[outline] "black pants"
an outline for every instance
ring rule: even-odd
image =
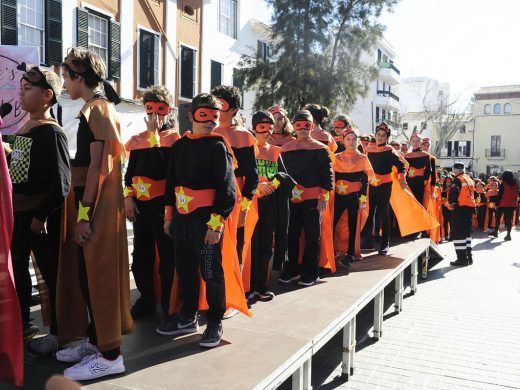
[[[372,241],[374,219],[379,220],[382,231],[382,235],[380,245],[380,249],[383,249],[387,247],[389,243],[389,208],[392,185],[392,183],[385,183],[378,186],[370,186],[369,191],[369,207],[370,207],[368,219],[362,232],[363,238],[369,241]]]
[[[204,240],[207,230],[206,221],[200,220],[191,220],[177,216],[172,221],[170,231],[174,240],[175,266],[178,275],[182,301],[181,314],[185,319],[193,319],[198,311],[199,292],[200,288],[199,272],[206,284],[206,298],[209,308],[207,314],[208,324],[215,326],[219,325],[226,310],[225,286],[224,273],[222,266],[221,244],[209,245],[204,244]]]
[[[296,275],[299,273],[302,281],[307,282],[313,281],[318,278],[319,268],[319,259],[321,236],[321,213],[317,208],[317,200],[307,200],[300,203],[290,203],[290,213],[288,235],[288,256],[289,260],[285,269],[292,275]],[[302,259],[301,268],[298,262],[300,251],[300,235],[303,230],[305,237],[305,246]]]
[[[453,231],[452,228],[452,211],[447,208],[448,207],[442,206],[442,212],[443,218],[444,230],[445,238],[448,239],[448,236],[451,240],[452,238]]]
[[[484,228],[485,219],[487,207],[486,205],[482,205],[477,208],[477,228],[481,230],[485,229]]]
[[[174,267],[174,258],[173,243],[172,239],[165,234],[163,229],[164,221],[164,202],[162,198],[157,198],[147,201],[135,201],[139,211],[133,224],[134,234],[134,245],[132,269],[137,288],[141,294],[141,298],[152,305],[155,304],[154,271],[156,252],[157,247],[160,259],[159,268],[159,272],[161,280],[161,305],[163,314],[167,314],[169,306],[171,289],[173,281]]]
[[[33,233],[30,228],[33,217],[33,211],[14,212],[14,227],[11,248],[13,270],[17,293],[21,312],[22,322],[26,323],[30,321],[30,309],[32,290],[31,278],[29,268],[30,253],[33,252],[38,266],[49,291],[50,314],[51,318],[50,333],[57,336],[57,325],[55,309],[60,237],[61,215],[61,208],[54,211],[47,219],[47,235],[38,235]]]
[[[472,253],[471,244],[471,240],[472,220],[474,208],[465,206],[457,207],[452,211],[452,221],[451,226],[453,230],[451,235],[454,245],[457,257],[460,260],[465,260],[471,257]]]
[[[513,214],[515,210],[515,207],[499,207],[497,211],[496,217],[496,221],[495,232],[498,232],[502,215],[504,216],[504,220],[506,228],[508,234],[510,234],[512,229],[512,224]]]
[[[357,232],[357,220],[359,208],[359,192],[354,192],[347,195],[336,195],[334,202],[334,229],[335,229],[340,218],[344,211],[347,210],[348,216],[348,228],[349,232],[348,243],[348,254],[354,256],[355,252],[355,240]]]
[[[251,260],[251,291],[256,291],[263,292],[267,291],[267,285],[269,270],[269,263],[273,253],[273,237],[275,229],[276,217],[276,198],[272,195],[258,199],[258,212],[259,218],[254,230],[251,243],[252,247]]]
[[[418,202],[422,205],[423,205],[424,192],[425,192],[424,178],[425,177],[421,176],[419,177],[409,178],[408,177],[407,182],[411,191]]]
[[[488,202],[492,202],[495,203],[495,208],[489,208],[488,211],[488,224],[487,228],[490,229],[495,229],[495,227],[493,224],[494,222],[495,226],[497,224],[496,220],[498,208],[498,196],[494,196],[489,198]]]

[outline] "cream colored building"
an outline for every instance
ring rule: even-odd
[[[520,169],[520,85],[505,85],[507,86],[484,87],[475,92],[475,101],[473,111],[475,123],[475,169],[478,173],[495,174],[507,169],[517,173]]]

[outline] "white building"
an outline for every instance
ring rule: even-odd
[[[383,120],[387,121],[391,124],[396,121],[400,106],[400,99],[397,93],[400,82],[400,72],[394,63],[396,54],[390,43],[383,38],[378,43],[373,51],[364,53],[361,59],[365,64],[376,65],[380,67],[378,78],[372,82],[367,96],[358,98],[352,109],[350,110],[349,115],[361,133],[373,133],[378,122]]]
[[[435,111],[449,102],[450,92],[450,84],[441,82],[437,80],[426,77],[412,77],[410,78],[403,78],[399,86],[400,110],[402,114],[409,113],[416,113],[426,111]]]
[[[269,52],[270,30],[268,26],[270,15],[265,0],[211,0],[203,2],[202,40],[201,81],[201,91],[208,92],[216,85],[233,85],[241,87],[235,77],[235,73],[242,56],[257,56],[258,60],[265,61],[269,59]],[[252,115],[255,96],[254,91],[244,91],[242,112],[246,117],[248,126]]]

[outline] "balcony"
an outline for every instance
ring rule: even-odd
[[[399,111],[399,97],[389,91],[378,90],[377,95],[375,101],[376,106],[380,107],[388,111]]]
[[[400,83],[400,71],[396,68],[394,64],[389,62],[379,62],[379,78],[386,83],[390,85],[395,85]]]
[[[485,154],[486,158],[491,159],[497,160],[501,160],[505,159],[505,149],[485,149]]]

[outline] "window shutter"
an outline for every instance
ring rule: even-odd
[[[450,157],[452,156],[452,141],[448,141],[447,144],[447,156]]]
[[[2,45],[17,45],[17,4],[16,0],[1,0],[1,42]]]
[[[153,36],[154,40],[154,50],[153,54],[154,64],[154,85],[158,85],[160,81],[159,69],[160,51],[159,52],[160,44],[160,37],[154,34]]]
[[[466,157],[470,157],[471,155],[471,141],[467,141],[466,144]]]
[[[63,59],[62,54],[62,0],[46,0],[46,53],[46,63],[49,65],[60,65]]]
[[[88,12],[85,10],[78,7],[76,8],[77,26],[77,47],[88,49]]]
[[[112,20],[110,22],[110,33],[109,40],[110,38],[109,57],[109,78],[119,80],[120,78],[121,59],[120,46],[120,23]]]
[[[458,149],[459,147],[459,143],[458,141],[454,141],[454,155],[455,157],[459,157]]]

